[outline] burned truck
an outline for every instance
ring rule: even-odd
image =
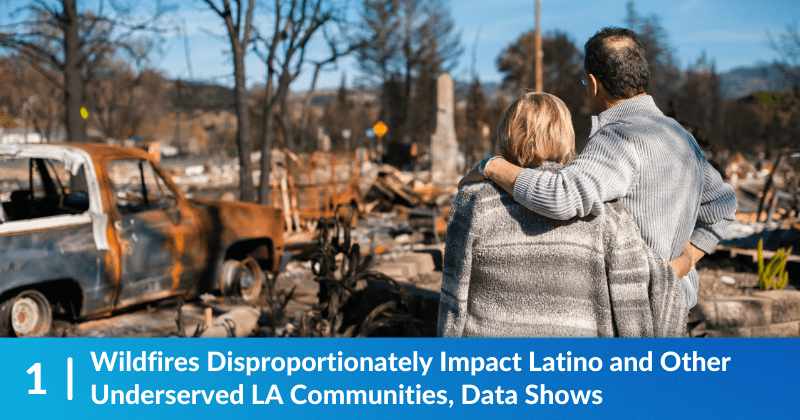
[[[94,144],[0,145],[0,336],[40,336],[48,333],[54,316],[77,320],[107,316],[118,310],[166,298],[190,297],[211,291],[249,296],[257,295],[261,287],[258,281],[263,278],[256,270],[276,271],[283,251],[283,220],[280,210],[251,203],[186,198],[152,156],[143,150]]]

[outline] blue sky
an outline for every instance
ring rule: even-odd
[[[772,61],[777,55],[768,47],[766,30],[776,33],[785,30],[786,25],[800,21],[800,1],[719,1],[703,0],[641,1],[635,2],[639,15],[658,15],[673,47],[679,64],[683,67],[696,60],[705,49],[708,58],[716,62],[717,70],[724,72],[737,67]],[[453,76],[459,79],[469,79],[470,53],[479,29],[476,68],[482,82],[499,82],[502,76],[496,69],[496,59],[503,49],[534,26],[534,0],[517,1],[511,0],[450,0],[449,5],[457,28],[461,33],[465,51]],[[182,1],[180,8],[170,21],[176,22],[185,19],[189,37],[189,47],[195,79],[224,84],[232,84],[232,66],[227,52],[229,47],[224,38],[225,30],[221,19],[199,1]],[[565,0],[542,0],[542,28],[544,32],[557,29],[567,32],[579,47],[595,32],[605,25],[624,25],[626,0],[569,1]],[[189,78],[183,42],[177,31],[167,37],[161,56],[153,58],[153,65],[171,77]],[[319,88],[338,87],[344,71],[350,85],[360,77],[352,59],[348,58],[320,77]],[[251,54],[246,61],[248,84],[263,83],[265,69],[256,56]],[[0,23],[11,21],[8,11],[25,2],[14,0],[0,0]],[[311,71],[305,71],[291,87],[296,91],[308,89]],[[98,0],[79,0],[79,8],[97,9]],[[310,49],[310,57],[324,52],[320,46]],[[154,2],[146,0],[140,2],[140,9],[146,10]],[[260,15],[255,22],[261,24],[269,21],[266,15]]]

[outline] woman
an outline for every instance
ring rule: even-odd
[[[451,210],[448,223],[438,326],[438,336],[509,336],[548,337],[593,336],[602,337],[685,336],[687,308],[681,283],[666,261],[646,246],[631,215],[618,201],[606,203],[604,215],[560,221],[540,216],[515,203],[514,198],[490,181],[465,185],[459,192]],[[560,99],[547,93],[527,93],[506,108],[498,125],[499,150],[507,161],[536,170],[556,172],[574,157],[574,134],[569,111]]]

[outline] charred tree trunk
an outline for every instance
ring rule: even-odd
[[[410,47],[406,45],[406,58],[405,79],[404,94],[406,101],[406,108],[404,114],[405,118],[404,125],[404,134],[402,143],[407,145],[412,143],[412,132],[413,128],[412,117],[412,110],[413,106],[412,97],[412,61]]]
[[[252,145],[250,133],[249,107],[247,101],[247,96],[244,63],[244,49],[239,43],[234,41],[232,36],[232,47],[234,58],[234,68],[235,82],[234,99],[237,117],[237,149],[239,157],[240,169],[240,185],[241,201],[250,202],[254,202],[254,190],[252,176],[252,164],[251,159]]]
[[[297,151],[293,130],[292,122],[293,118],[293,113],[288,102],[288,95],[284,94],[280,98],[281,114],[284,131],[285,142],[288,150],[293,151]]]
[[[79,22],[76,4],[76,0],[63,0],[64,16],[65,49],[64,68],[64,88],[65,122],[68,142],[86,142],[86,125],[81,113],[81,108],[83,100],[84,88],[80,64],[80,48],[81,40],[78,32]]]
[[[250,38],[253,11],[255,0],[247,1],[246,17],[242,21],[242,16],[245,0],[235,0],[236,10],[234,14],[229,0],[222,0],[222,8],[217,7],[213,0],[204,0],[206,4],[224,20],[227,28],[233,54],[235,86],[234,91],[234,101],[237,118],[237,149],[240,167],[239,173],[240,193],[240,200],[246,202],[253,202],[255,197],[252,176],[252,166],[251,159],[252,145],[250,133],[250,124],[246,85],[244,58]]]
[[[315,94],[319,73],[324,64],[318,62],[315,66],[315,70],[312,79],[311,86],[305,97],[302,111],[300,119],[299,133],[300,147],[305,147],[308,143],[308,125],[311,105]],[[315,146],[308,149],[312,150],[316,149],[319,145],[313,145]]]
[[[259,187],[259,203],[263,205],[269,205],[270,191],[271,153],[273,146],[273,130],[274,102],[272,102],[272,97],[274,88],[272,71],[268,70],[267,82],[263,115],[262,149],[260,182]]]
[[[382,80],[383,82],[382,87],[381,108],[382,120],[386,125],[388,127],[392,127],[391,111],[389,107],[389,83],[390,81],[387,70],[384,70]],[[392,134],[390,129],[383,137],[377,136],[375,137],[376,145],[375,144],[376,159],[380,162],[384,153],[383,144],[389,144]]]

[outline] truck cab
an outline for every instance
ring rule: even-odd
[[[256,276],[251,264],[243,264],[244,259],[255,260],[262,271],[271,272],[277,269],[283,249],[283,223],[280,210],[250,203],[187,199],[153,157],[143,150],[94,144],[0,145],[0,314],[0,335],[23,336],[45,335],[49,329],[54,312],[77,320],[106,316],[118,310],[152,301],[179,296],[187,298],[211,291],[245,290],[257,294],[260,289],[251,287]]]

